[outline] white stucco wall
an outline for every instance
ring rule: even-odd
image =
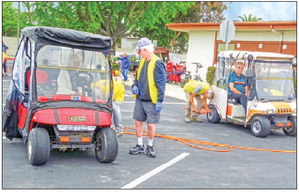
[[[6,43],[9,48],[7,51],[8,58],[9,57],[14,57],[16,53],[18,46],[18,39],[14,37],[11,37],[3,36],[3,39]]]
[[[214,47],[215,36],[215,32],[211,31],[190,31],[189,34],[189,44],[187,56],[187,64],[186,62],[187,67],[187,71],[191,71],[191,75],[195,75],[196,65],[190,64],[193,62],[200,62],[203,67],[199,71],[199,73],[204,81],[206,81],[206,76],[207,68],[212,65],[213,61]]]
[[[136,46],[139,39],[140,38],[122,38],[121,43],[121,48],[131,50],[133,50]]]

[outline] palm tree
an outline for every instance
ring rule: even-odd
[[[260,21],[263,19],[256,16],[251,15],[253,14],[249,14],[247,17],[244,13],[244,16],[239,16],[237,17],[241,19],[238,21],[245,22],[249,22]]]

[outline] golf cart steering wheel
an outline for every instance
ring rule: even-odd
[[[80,87],[89,86],[93,80],[93,76],[89,73],[88,72],[80,71],[81,72],[77,72],[71,76],[71,80],[73,87]]]

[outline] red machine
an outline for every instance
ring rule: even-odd
[[[169,50],[165,48],[161,47],[156,47],[154,53],[161,58],[162,58],[163,62],[166,63],[166,74],[168,83],[174,83],[179,84],[181,80],[180,79],[181,74],[184,74],[186,70],[186,66],[185,66],[184,62],[180,61],[181,60],[171,53],[169,53]]]

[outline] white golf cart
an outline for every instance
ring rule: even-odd
[[[207,118],[210,123],[218,123],[222,120],[246,126],[250,125],[252,134],[258,137],[265,137],[270,134],[271,129],[282,129],[286,135],[295,136],[297,131],[296,122],[296,100],[294,92],[292,63],[295,61],[295,57],[291,55],[264,52],[230,51],[225,51],[218,54],[217,66],[215,74],[215,81],[216,85],[211,86],[215,93],[214,97],[209,104],[209,108],[213,111],[207,114]],[[227,80],[231,72],[234,71],[234,67],[236,62],[241,62],[245,63],[244,75],[245,75],[249,87],[250,93],[248,100],[246,116],[242,105],[235,100],[228,98]]]

